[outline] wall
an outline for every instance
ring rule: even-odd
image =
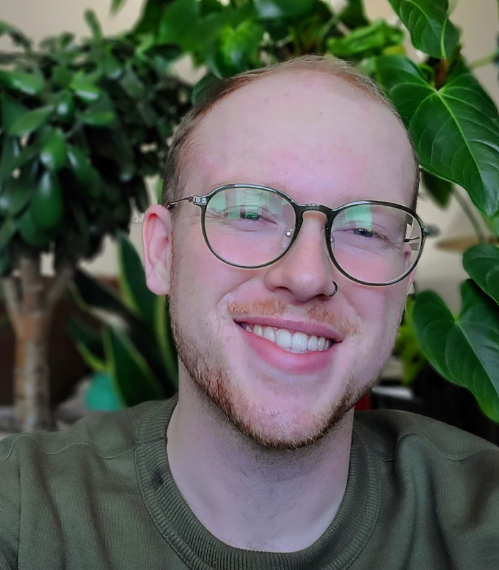
[[[83,18],[84,10],[91,8],[96,12],[106,34],[115,34],[132,26],[140,13],[142,0],[129,0],[117,16],[110,16],[109,11],[111,0],[26,0],[0,0],[0,19],[19,27],[36,40],[68,29],[78,36],[89,35]],[[470,62],[492,53],[496,48],[499,29],[497,1],[489,0],[460,0],[453,14],[453,22],[463,29],[464,54]],[[438,238],[428,242],[417,273],[417,282],[421,288],[431,287],[444,296],[454,310],[459,307],[458,283],[467,276],[461,266],[461,254],[447,253],[437,248]],[[418,209],[421,216],[426,223],[438,225],[445,237],[472,234],[472,227],[456,202],[452,202],[451,207],[444,212],[438,210],[423,192]],[[109,240],[102,255],[86,266],[98,274],[114,274],[116,270],[116,258],[113,245]],[[491,96],[499,105],[499,86],[496,66],[490,65],[477,71],[477,75]],[[369,0],[365,3],[368,14],[371,18],[384,17],[394,20],[394,14],[387,0]],[[140,224],[136,223],[132,225],[131,236],[140,251]],[[193,76],[187,62],[183,62],[178,69],[182,75]],[[0,51],[8,45],[0,39]],[[49,264],[48,259],[44,265],[48,270]],[[334,6],[343,3],[333,1]]]

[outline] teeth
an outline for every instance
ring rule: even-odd
[[[292,347],[293,343],[293,341],[291,333],[285,329],[280,329],[277,331],[276,338],[276,344],[285,349],[288,349]]]
[[[298,332],[293,335],[292,343],[292,347],[293,351],[300,352],[305,352],[308,348],[308,335],[302,332]]]
[[[285,329],[276,329],[272,327],[263,327],[259,325],[252,326],[246,324],[242,326],[246,330],[275,343],[282,348],[290,352],[302,353],[309,351],[322,351],[331,347],[333,343],[323,337],[309,336],[302,332],[292,333]]]
[[[275,333],[273,328],[269,327],[265,327],[264,331],[263,332],[263,337],[274,342],[275,342]]]
[[[317,351],[318,349],[318,340],[316,336],[312,336],[309,338],[308,345],[308,350],[313,351]]]

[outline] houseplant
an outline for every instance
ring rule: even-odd
[[[126,37],[105,38],[93,13],[88,11],[86,18],[92,33],[91,39],[78,42],[69,34],[47,39],[36,48],[20,31],[0,22],[0,34],[10,35],[16,50],[0,54],[0,279],[10,319],[16,335],[15,416],[13,428],[26,430],[52,427],[53,420],[49,404],[48,373],[46,358],[48,332],[54,306],[70,282],[80,261],[94,256],[100,249],[104,237],[129,228],[132,207],[144,212],[149,202],[144,178],[160,173],[168,137],[179,117],[184,113],[189,96],[188,87],[168,74],[169,63],[180,53],[177,47],[132,41]],[[55,277],[49,281],[41,273],[41,256],[46,253],[52,253]]]
[[[138,253],[124,233],[118,233],[118,275],[119,293],[114,291],[86,272],[77,269],[72,289],[80,305],[88,310],[103,323],[102,329],[98,331],[79,321],[69,322],[70,332],[78,349],[88,364],[95,372],[104,373],[110,376],[115,393],[123,406],[132,406],[144,401],[171,397],[178,390],[176,352],[169,325],[166,299],[149,291]]]
[[[330,54],[350,61],[379,82],[402,116],[417,149],[428,190],[445,205],[454,184],[462,185],[493,231],[499,236],[499,171],[496,167],[499,156],[499,118],[496,106],[480,85],[461,53],[460,32],[450,20],[448,0],[388,0],[400,22],[394,26],[383,20],[369,22],[360,0],[350,0],[344,9],[335,13],[327,3],[320,0],[232,0],[228,3],[215,0],[146,0],[140,20],[131,32],[136,41],[146,38],[157,45],[176,45],[197,63],[206,66],[207,74],[193,90],[194,99],[213,79],[308,53]],[[414,327],[424,353],[435,368],[450,381],[472,390],[484,413],[499,422],[499,296],[496,285],[499,262],[499,250],[484,243],[465,253],[463,260],[470,277],[462,286],[463,308],[459,316],[454,317],[441,299],[433,292],[422,292],[417,297],[414,308]],[[424,61],[413,61],[406,56],[402,40],[407,33],[415,49],[426,55]],[[127,0],[113,0],[112,8],[117,11]]]

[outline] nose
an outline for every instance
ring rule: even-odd
[[[328,253],[324,236],[324,215],[319,212],[310,212],[305,215],[299,235],[288,252],[277,262],[269,267],[265,276],[265,284],[269,290],[274,291],[279,289],[288,290],[297,301],[304,302],[317,297],[328,299],[334,289],[332,281],[335,277],[336,269],[333,265]]]

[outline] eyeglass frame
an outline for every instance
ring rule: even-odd
[[[165,208],[170,210],[177,204],[186,200],[201,208],[201,223],[203,236],[206,244],[213,255],[223,262],[231,266],[242,269],[258,269],[272,265],[284,257],[296,240],[303,223],[303,216],[306,211],[318,211],[326,215],[325,227],[325,238],[329,256],[334,265],[346,278],[359,284],[376,287],[393,285],[405,279],[415,268],[422,254],[426,238],[433,233],[431,229],[426,227],[416,212],[412,209],[403,205],[386,201],[370,200],[365,200],[350,202],[334,209],[318,203],[299,204],[284,192],[264,185],[235,183],[222,185],[205,195],[193,195],[166,203]],[[205,216],[209,201],[218,193],[233,188],[245,188],[269,191],[280,196],[290,203],[294,210],[296,219],[293,233],[290,242],[278,257],[267,263],[256,266],[243,266],[232,263],[224,259],[214,251],[207,236],[205,225]],[[353,206],[360,206],[363,205],[378,205],[396,208],[410,214],[418,223],[421,229],[421,245],[416,258],[408,269],[397,279],[384,283],[369,283],[350,276],[339,264],[335,257],[331,244],[331,235],[334,219],[344,210]],[[404,238],[404,244],[412,240]]]

